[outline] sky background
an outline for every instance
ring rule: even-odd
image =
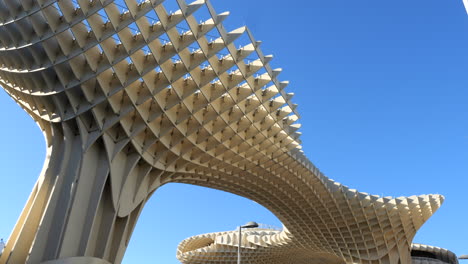
[[[231,11],[231,15],[225,22],[226,29],[232,30],[247,24],[257,39],[263,41],[262,48],[264,53],[276,56],[271,63],[273,68],[284,68],[279,80],[290,80],[289,92],[295,92],[293,102],[299,104],[303,148],[308,158],[329,177],[360,191],[387,196],[407,196],[418,194],[441,193],[447,198],[440,210],[419,230],[414,242],[447,248],[459,255],[468,253],[468,121],[468,18],[461,0],[398,0],[386,1],[364,0],[291,0],[287,1],[271,0],[211,0],[218,12]],[[229,193],[181,184],[169,184],[159,189],[147,204],[136,227],[123,263],[157,263],[172,264],[179,263],[175,257],[178,243],[188,237],[202,233],[231,230],[248,221],[281,226],[277,218],[259,204]],[[4,92],[0,92],[0,141],[2,145],[0,155],[0,237],[8,237],[42,168],[45,153],[44,138],[35,124]],[[167,9],[175,11],[174,0],[166,0]]]

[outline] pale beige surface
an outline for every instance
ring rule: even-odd
[[[275,213],[289,230],[293,247],[351,263],[410,263],[409,247],[416,231],[441,204],[443,198],[440,194],[406,198],[384,198],[357,192],[327,178],[305,158],[300,148],[296,108],[290,101],[292,95],[283,92],[288,83],[277,80],[280,69],[271,69],[268,63],[273,57],[264,55],[246,27],[227,32],[221,23],[229,13],[216,14],[210,3],[200,0],[187,4],[182,0],[178,0],[181,10],[168,14],[160,0],[141,1],[125,0],[129,10],[125,10],[108,0],[78,0],[77,4],[70,0],[5,0],[5,5],[0,7],[0,84],[17,103],[32,116],[44,133],[47,143],[47,158],[42,172],[0,258],[0,264],[37,263],[59,260],[51,263],[80,263],[91,257],[112,263],[120,263],[139,215],[149,196],[161,185],[171,182],[189,183],[224,190],[255,200]],[[201,22],[193,16],[201,8],[208,8],[211,18]],[[251,41],[240,47],[233,41],[245,33]],[[220,32],[219,39],[205,36],[214,29]],[[186,22],[187,30],[175,27]]]
[[[329,254],[311,251],[306,248],[298,248],[293,241],[295,240],[287,230],[278,231],[261,228],[255,228],[253,229],[245,229],[242,234],[241,249],[242,263],[257,264],[300,264],[321,263],[325,264],[340,263],[345,263],[341,259]],[[237,250],[239,243],[239,234],[237,230],[231,231],[204,234],[188,238],[181,242],[177,251],[177,257],[183,264],[209,263],[214,264],[233,264],[237,263]],[[411,264],[458,264],[458,260],[455,254],[446,249],[420,244],[411,244]],[[361,260],[354,263],[363,263]]]
[[[438,247],[420,244],[413,244],[412,247],[412,251],[416,250],[426,252],[428,252],[432,254],[437,258],[433,259],[430,259],[426,257],[412,257],[412,264],[440,264],[444,263],[453,264],[459,264],[458,259],[456,255],[452,252],[446,249]]]

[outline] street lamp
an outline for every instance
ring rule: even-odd
[[[3,239],[4,238],[0,239],[0,257],[2,255],[3,251],[3,250],[5,247],[5,243],[4,243]]]
[[[461,259],[468,259],[468,255],[462,255],[458,258]]]
[[[252,221],[242,226],[239,226],[239,232],[238,249],[238,259],[237,263],[240,264],[241,264],[241,246],[242,232],[242,228],[257,228],[259,226],[258,223]]]

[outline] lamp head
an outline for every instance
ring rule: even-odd
[[[251,221],[247,223],[244,225],[240,227],[242,228],[257,228],[259,226],[258,223]]]

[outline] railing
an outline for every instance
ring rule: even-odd
[[[251,231],[254,230],[264,230],[279,231],[283,231],[283,227],[280,227],[272,225],[266,224],[258,223],[259,226],[255,228],[249,228],[247,229]],[[239,229],[240,228],[236,228],[237,232]]]

